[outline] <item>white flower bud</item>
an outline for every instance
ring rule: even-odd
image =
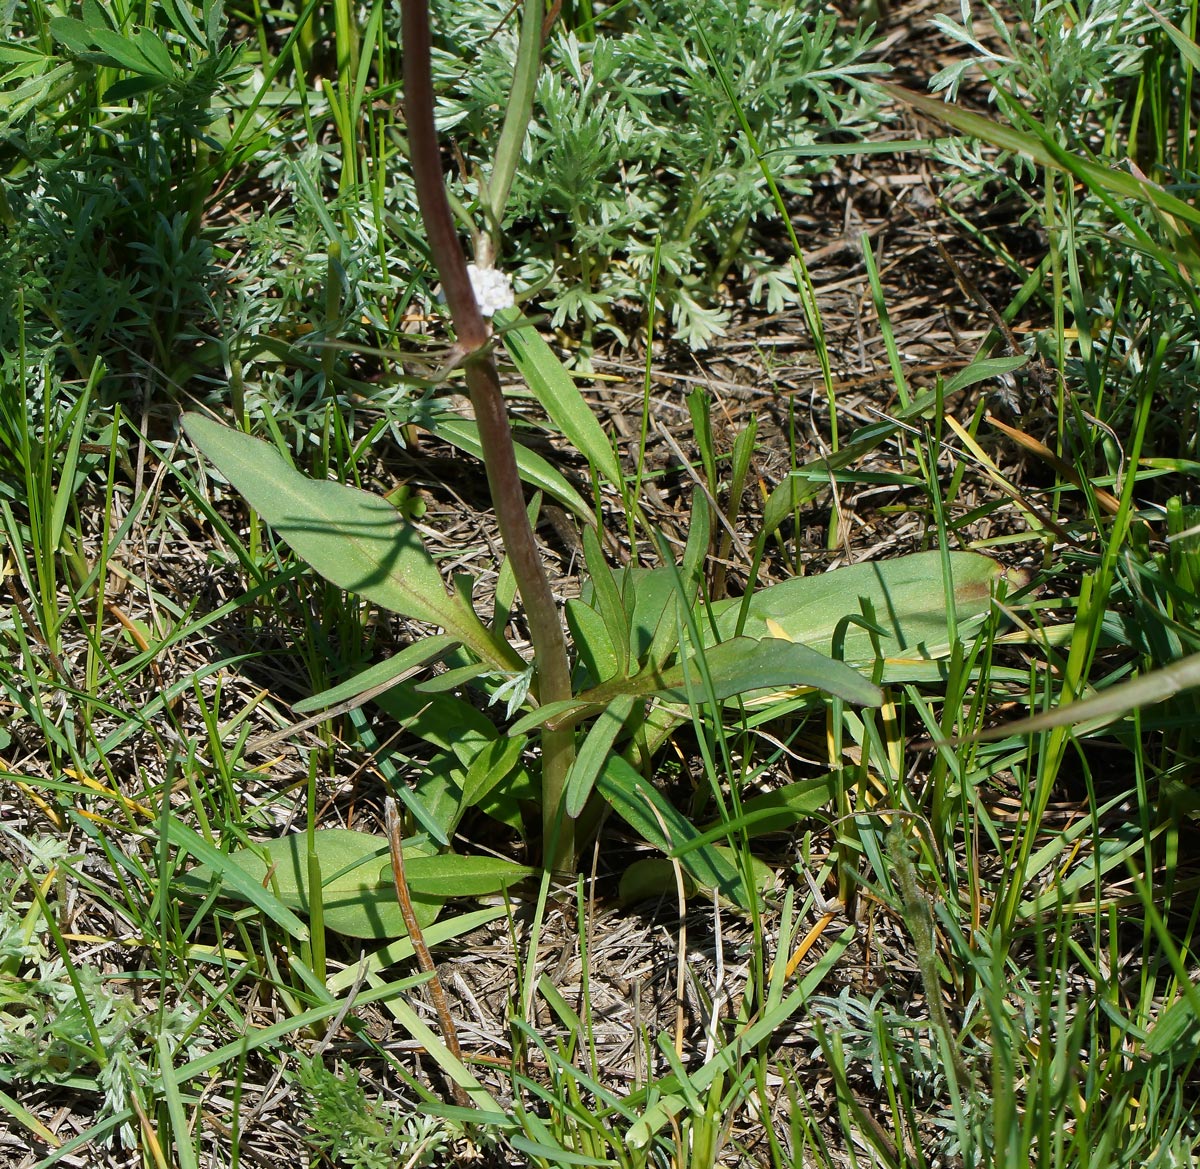
[[[480,269],[474,264],[467,264],[467,270],[478,305],[483,316],[490,317],[498,310],[514,306],[515,301],[511,282],[505,274],[493,268]]]

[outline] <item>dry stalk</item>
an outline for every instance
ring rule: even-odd
[[[458,1062],[462,1064],[462,1053],[453,1019],[449,1011],[442,985],[413,908],[404,872],[401,822],[394,799],[388,797],[385,804],[385,820],[395,886],[403,918],[421,971],[429,976],[428,984],[430,995],[447,1049]],[[455,1103],[465,1108],[471,1105],[465,1089],[451,1077],[450,1084]]]

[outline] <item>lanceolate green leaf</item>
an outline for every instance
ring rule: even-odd
[[[876,706],[883,700],[879,689],[843,662],[836,661],[806,646],[775,637],[756,639],[741,636],[704,649],[704,659],[712,687],[711,697],[720,700],[760,690],[808,686],[861,705]],[[671,702],[701,701],[710,696],[705,689],[697,660],[692,658],[662,671],[647,670],[630,679],[615,681],[578,695],[579,703],[604,703],[619,694],[655,695]]]
[[[674,866],[670,859],[655,856],[642,858],[628,867],[620,877],[618,897],[622,906],[630,906],[649,899],[673,895],[677,887]],[[760,893],[768,894],[777,883],[776,873],[762,861],[750,855],[748,859],[753,873],[753,884]],[[684,894],[690,898],[700,887],[689,873],[684,871]],[[714,850],[718,857],[729,861],[732,867],[733,852],[726,846],[714,845]],[[711,895],[712,888],[701,888],[702,892]]]
[[[514,452],[522,480],[546,493],[570,510],[585,523],[594,524],[594,518],[584,499],[549,462],[527,447],[515,441]],[[478,458],[482,458],[482,448],[477,425],[474,421],[449,414],[441,414],[424,420],[423,425],[432,433],[454,446]]]
[[[600,613],[581,599],[573,598],[566,602],[565,615],[579,661],[587,670],[593,684],[607,681],[620,673],[618,649],[613,645],[608,627]]]
[[[659,535],[659,551],[679,604],[667,602],[663,619],[659,621],[645,662],[654,669],[660,667],[677,648],[684,617],[682,608],[690,609],[695,605],[709,555],[712,524],[712,512],[706,498],[699,492],[693,498],[687,539],[681,562],[678,568],[670,561],[668,547]]]
[[[728,859],[712,845],[690,846],[698,835],[697,831],[669,801],[619,756],[611,756],[596,781],[596,789],[627,822],[648,842],[669,855],[676,856],[682,866],[702,888],[716,889],[724,898],[743,909],[750,910],[750,896],[738,871]]]
[[[375,663],[341,684],[293,704],[293,712],[302,714],[354,700],[360,696],[400,682],[401,677],[450,653],[458,644],[454,638],[445,636],[431,636],[411,644],[385,660]]]
[[[801,644],[771,636],[758,640],[741,636],[704,649],[704,659],[712,691],[706,690],[699,664],[694,657],[662,670],[647,668],[631,678],[617,678],[579,694],[574,699],[548,705],[527,714],[511,728],[523,734],[549,722],[565,727],[602,711],[619,696],[658,697],[672,703],[688,703],[712,698],[721,701],[733,696],[774,689],[809,687],[861,705],[878,706],[883,700],[878,688],[849,666]]]
[[[175,879],[184,888],[191,879],[198,893],[204,892],[213,874],[218,875],[224,892],[255,905],[265,916],[274,921],[296,939],[303,941],[309,938],[309,929],[295,914],[285,898],[277,896],[240,863],[236,855],[223,853],[190,828],[171,817],[167,822],[167,835],[170,842],[180,847],[201,863],[200,867]],[[303,834],[295,839],[303,841]]]
[[[480,750],[497,737],[496,727],[484,714],[462,698],[448,694],[420,694],[406,683],[392,688],[375,697],[376,704],[403,726],[408,733],[415,735],[440,748],[454,753],[466,769],[471,767]]]
[[[472,807],[484,800],[514,769],[518,764],[526,744],[524,736],[510,734],[488,743],[479,751],[467,772],[462,785],[462,808]]]
[[[825,653],[831,652],[834,637],[847,616],[860,615],[866,602],[884,633],[879,639],[883,656],[933,657],[948,644],[942,554],[935,551],[841,568],[815,576],[795,578],[757,591],[750,601],[742,634],[757,638],[775,632]],[[949,555],[956,611],[960,620],[988,612],[993,585],[1006,573],[1002,565],[980,554],[963,552]],[[875,658],[871,636],[864,628],[847,625],[842,653],[849,662]],[[729,638],[737,627],[742,600],[715,602],[711,608],[719,637]],[[1009,571],[1012,584],[1023,583],[1023,575]]]
[[[570,375],[538,332],[524,320],[519,310],[514,308],[499,311],[494,319],[504,328],[503,339],[513,360],[543,408],[569,441],[613,486],[620,487],[623,481],[621,467],[607,436]]]
[[[675,618],[675,604],[678,594],[676,583],[678,572],[672,566],[652,569],[633,566],[618,571],[614,574],[619,584],[624,601],[629,645],[629,657],[632,662],[642,663],[650,659],[650,650],[656,639],[660,628],[665,628],[664,640],[668,640],[672,630],[678,631],[678,622]]]
[[[389,868],[380,864],[387,858],[388,842],[382,837],[346,829],[331,828],[316,831],[312,836],[322,875],[321,897],[325,926],[337,933],[360,938],[393,938],[407,934]],[[258,884],[277,889],[280,900],[304,914],[310,911],[312,900],[309,888],[307,857],[307,833],[300,832],[232,852],[230,859]],[[430,897],[409,888],[417,918],[422,927],[433,922],[440,911],[442,898]]]
[[[337,933],[359,938],[396,938],[406,933],[396,894],[387,841],[382,836],[332,827],[315,831],[313,842],[322,875],[321,900],[325,925]],[[292,910],[309,913],[314,902],[309,888],[306,833],[297,833],[208,858],[210,862],[182,876],[181,885],[201,893],[216,873],[224,893],[266,907],[270,903]],[[490,895],[532,875],[535,870],[500,858],[459,856],[454,854],[429,855],[427,847],[405,846],[406,881],[417,918],[423,927],[435,921],[442,903],[451,897]]]
[[[833,804],[836,798],[836,781],[834,775],[828,774],[821,777],[796,781],[743,802],[741,816],[729,820],[719,826],[723,835],[744,831],[752,837],[762,834],[787,831],[800,820],[810,817]],[[708,836],[717,829],[702,834]]]
[[[412,892],[428,898],[476,897],[496,894],[521,881],[536,875],[538,870],[499,857],[481,856],[466,856],[450,853],[444,853],[431,856],[417,857],[405,865],[407,882]],[[390,880],[390,867],[385,874]]]
[[[1011,373],[1027,364],[1029,360],[1028,355],[1020,355],[977,359],[958,372],[946,382],[944,393],[951,394],[984,381]]]
[[[544,8],[541,0],[524,0],[518,49],[504,122],[496,147],[492,170],[485,191],[490,204],[491,220],[496,225],[504,222],[506,205],[528,131],[539,72],[543,32]]]
[[[619,586],[626,614],[631,659],[652,670],[666,662],[677,647],[680,628],[687,625],[680,606],[691,608],[695,603],[708,552],[711,527],[710,510],[706,500],[698,497],[692,509],[688,537],[682,564],[664,563],[660,568],[646,569],[634,566],[611,574]]]
[[[712,686],[712,697],[721,700],[761,690],[804,686],[811,687],[861,705],[878,706],[883,700],[877,687],[845,664],[800,644],[773,637],[757,640],[740,636],[704,650],[704,659]],[[706,696],[697,661],[689,659],[665,672],[654,693],[669,701],[690,702]]]
[[[622,728],[633,711],[636,700],[632,695],[620,695],[604,710],[590,729],[571,768],[566,789],[566,810],[569,817],[578,818],[592,792],[596,778],[603,767]]]
[[[1192,36],[1185,33],[1165,18],[1151,6],[1147,4],[1147,8],[1169,37],[1182,57],[1193,70],[1200,70],[1200,50]]]
[[[516,654],[487,631],[473,611],[457,595],[448,593],[437,568],[416,531],[386,499],[345,485],[310,479],[288,464],[280,453],[265,443],[195,414],[186,415],[183,426],[191,439],[267,522],[321,575],[339,587],[359,594],[391,611],[444,628],[484,660],[506,669],[524,668]]]
[[[617,664],[615,672],[623,676],[627,673],[630,635],[629,617],[625,610],[613,571],[605,560],[600,543],[593,527],[585,527],[582,534],[582,540],[588,573],[585,589],[590,585],[593,607],[600,613],[608,632],[608,638],[617,656]]]

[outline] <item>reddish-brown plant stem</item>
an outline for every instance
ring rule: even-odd
[[[385,804],[385,820],[395,888],[405,926],[420,968],[429,978],[429,990],[447,1048],[457,1062],[462,1064],[462,1053],[456,1030],[434,962],[425,941],[411,901],[404,868],[401,821],[394,799],[389,796]],[[451,1090],[457,1105],[469,1106],[470,1100],[464,1088],[455,1080],[451,1079]]]
[[[431,39],[427,0],[402,0],[404,110],[413,175],[422,220],[454,324],[458,345],[469,355],[485,348],[491,333],[475,299],[444,184],[440,150],[434,120],[434,99],[431,71]]]
[[[430,30],[427,0],[404,0],[402,10],[406,120],[410,155],[420,211],[463,358],[465,375],[477,422],[489,486],[502,537],[524,604],[534,651],[536,678],[534,693],[543,704],[571,697],[570,670],[561,621],[528,518],[509,423],[490,343],[490,330],[476,300],[446,193],[434,118],[434,103],[430,62]],[[561,814],[562,796],[573,755],[574,733],[548,730],[542,734],[545,863],[558,870],[574,868],[574,827]]]

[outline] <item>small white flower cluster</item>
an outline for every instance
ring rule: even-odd
[[[496,311],[513,306],[515,302],[511,281],[505,274],[493,268],[480,269],[474,264],[468,264],[467,269],[474,293],[481,312],[486,317],[491,317]]]

